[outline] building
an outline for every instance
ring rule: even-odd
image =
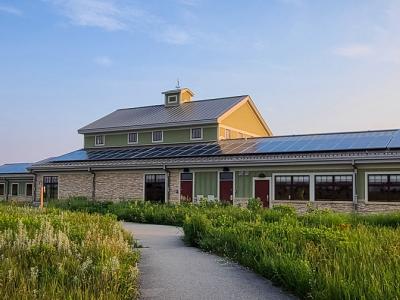
[[[38,200],[40,188],[44,186],[46,199],[80,196],[96,200],[143,200],[174,203],[198,201],[202,199],[227,202],[237,205],[245,205],[249,198],[260,198],[265,207],[290,203],[302,212],[309,206],[349,212],[386,211],[400,209],[400,130],[391,130],[287,136],[274,136],[249,96],[242,96],[196,101],[192,101],[193,93],[188,89],[177,89],[163,93],[165,103],[161,105],[118,110],[78,130],[84,137],[84,148],[61,156],[34,164],[29,168],[34,176],[35,195]]]
[[[33,189],[34,175],[28,172],[28,168],[33,164],[29,163],[20,163],[16,164],[7,164],[0,166],[0,200],[13,201],[33,201]]]

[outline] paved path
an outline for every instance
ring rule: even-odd
[[[143,247],[141,251],[142,257],[139,266],[141,273],[141,289],[142,299],[186,299],[190,300],[205,299],[241,299],[245,300],[260,299],[296,299],[275,286],[271,282],[240,266],[217,256],[206,253],[196,248],[185,246],[181,239],[183,234],[181,228],[168,226],[128,223],[124,223],[124,227],[133,233]]]

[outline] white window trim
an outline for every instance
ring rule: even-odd
[[[178,103],[178,95],[168,95],[167,98],[167,103],[170,104],[174,104]],[[169,100],[172,98],[176,99],[173,101]]]
[[[25,196],[28,197],[33,197],[34,192],[33,189],[33,184],[31,183],[26,183],[25,186]],[[28,195],[27,192],[27,186],[30,185],[32,186],[32,195]]]
[[[138,132],[129,132],[127,135],[127,143],[130,144],[138,144],[139,140],[139,136]],[[136,134],[136,142],[130,142],[129,137],[130,134]]]
[[[380,171],[375,171],[373,172],[365,172],[365,192],[364,196],[365,196],[364,202],[366,203],[370,202],[371,203],[386,204],[384,203],[396,204],[400,202],[392,202],[374,201],[369,201],[368,197],[369,195],[369,183],[368,179],[369,175],[400,175],[400,171],[384,171],[378,172]]]
[[[195,140],[193,141],[198,140],[203,140],[203,128],[199,127],[195,128],[191,128],[190,131],[190,140]],[[196,129],[200,129],[201,131],[201,137],[199,138],[193,138],[193,130],[195,130]]]
[[[4,190],[3,194],[0,194],[1,198],[2,197],[6,195],[5,184],[6,183],[0,183],[0,186],[3,186],[3,192]]]
[[[96,135],[94,136],[95,142],[95,146],[104,146],[105,144],[105,135]],[[102,136],[103,138],[103,143],[101,144],[97,144],[97,138],[98,136]]]
[[[164,140],[164,131],[162,130],[155,130],[157,131],[152,131],[152,143],[162,143]],[[154,138],[154,133],[157,132],[161,132],[161,140],[159,140],[155,141]]]
[[[12,183],[11,186],[10,195],[13,196],[19,196],[19,183]],[[17,194],[15,195],[13,195],[13,186],[16,185],[17,185]]]

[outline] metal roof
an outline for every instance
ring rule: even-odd
[[[249,96],[245,95],[225,98],[212,99],[195,101],[183,103],[177,106],[166,107],[165,105],[158,105],[117,110],[110,114],[78,130],[79,133],[90,133],[116,131],[137,129],[178,126],[182,125],[209,124],[217,122],[218,117]]]
[[[384,130],[380,131],[351,132],[343,133],[315,134],[307,135],[285,136],[233,140],[228,140],[217,142],[199,143],[187,144],[138,146],[121,148],[95,149],[82,149],[48,160],[47,163],[60,163],[78,161],[138,160],[143,159],[178,158],[191,157],[196,158],[235,155],[275,155],[280,154],[303,153],[364,151],[368,151],[400,149],[400,130]]]
[[[13,164],[5,164],[1,166],[0,167],[0,174],[25,174],[29,173],[27,169],[31,167],[32,165],[32,163],[15,163]]]

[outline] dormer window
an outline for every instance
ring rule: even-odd
[[[105,145],[105,136],[103,135],[96,135],[95,138],[95,146],[101,146]]]
[[[177,104],[178,102],[178,96],[176,95],[168,95],[167,100],[168,104]]]
[[[138,133],[136,132],[130,132],[132,133],[128,133],[128,144],[137,144],[138,142]]]
[[[203,128],[192,128],[191,131],[191,140],[202,140],[203,138]]]
[[[163,131],[153,131],[152,134],[152,140],[153,144],[155,142],[163,142]]]

